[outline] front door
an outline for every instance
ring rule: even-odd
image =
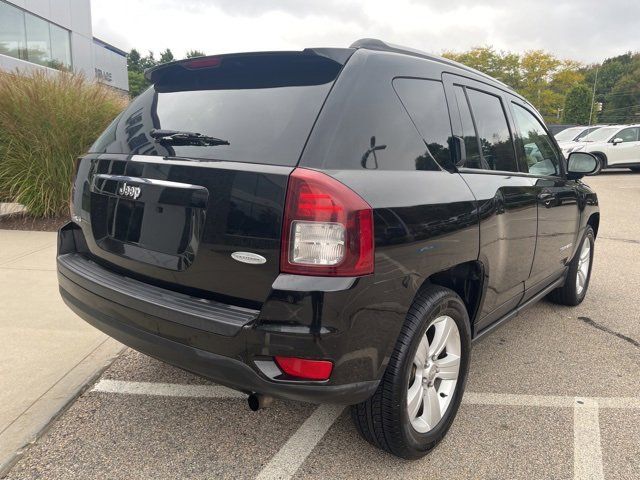
[[[516,146],[521,170],[528,172],[533,182],[537,199],[538,228],[535,254],[530,277],[525,284],[527,291],[525,299],[545,287],[561,273],[574,250],[579,221],[576,182],[567,180],[561,165],[562,157],[540,119],[523,102],[511,101],[510,105],[516,133]]]
[[[611,143],[611,145],[607,151],[608,166],[639,163],[640,161],[640,140],[639,142],[640,127],[630,127],[622,130],[615,135],[613,139],[620,139],[623,141],[619,143]]]

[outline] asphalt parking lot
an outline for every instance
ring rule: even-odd
[[[470,375],[463,405],[446,439],[426,458],[413,462],[399,460],[370,446],[358,436],[345,408],[280,401],[256,413],[249,411],[244,397],[128,349],[50,428],[6,476],[10,479],[41,478],[368,478],[597,479],[640,479],[640,175],[622,171],[602,174],[586,181],[599,192],[602,216],[589,294],[578,308],[562,307],[543,301],[474,345]]]

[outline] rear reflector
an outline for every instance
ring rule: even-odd
[[[330,376],[332,371],[333,365],[331,361],[323,360],[310,360],[301,358],[293,357],[275,356],[275,362],[284,373],[295,378],[307,380],[327,380]]]
[[[327,276],[360,276],[373,273],[374,260],[373,211],[369,204],[353,191],[340,182],[321,172],[300,168],[296,168],[290,176],[286,198],[281,255],[281,272],[304,275]]]

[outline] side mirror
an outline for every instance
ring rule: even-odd
[[[579,179],[586,175],[593,175],[600,172],[601,166],[601,162],[593,155],[586,152],[571,152],[568,157],[568,177],[571,179]]]
[[[617,137],[612,140],[612,142],[615,146],[616,145],[623,142],[624,140],[621,138]]]

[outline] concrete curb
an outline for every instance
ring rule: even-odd
[[[83,392],[89,388],[112,363],[126,347],[111,338],[107,338],[68,372],[24,412],[0,434],[0,478],[4,477],[31,445],[44,435],[50,426]]]
[[[26,211],[24,206],[17,203],[0,203],[0,217],[12,215],[17,213],[21,213]]]

